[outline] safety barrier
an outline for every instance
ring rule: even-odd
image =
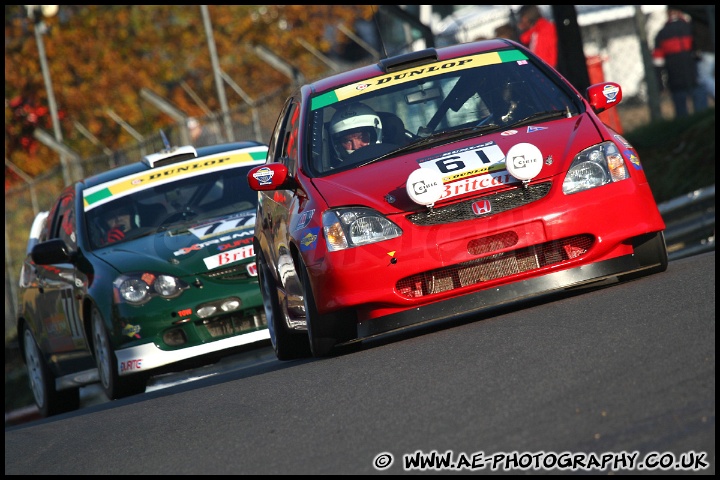
[[[666,224],[665,236],[670,259],[672,260],[694,255],[715,249],[715,185],[697,190],[658,205],[661,214]]]

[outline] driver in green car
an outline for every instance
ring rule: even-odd
[[[123,240],[126,233],[135,227],[133,220],[133,216],[132,208],[127,205],[123,205],[109,213],[109,216],[105,219],[108,229],[105,245]]]

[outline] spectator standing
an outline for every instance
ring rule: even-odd
[[[203,129],[198,120],[193,117],[188,118],[186,123],[190,136],[192,143],[195,144],[197,143],[203,132]]]
[[[694,44],[692,26],[681,11],[671,7],[667,7],[667,20],[665,24],[656,36],[652,55],[655,67],[659,69],[669,91],[673,102],[676,117],[684,117],[689,114],[688,101],[692,101],[694,112],[696,113],[708,107],[707,93],[698,81],[698,71],[696,50]]]
[[[693,38],[694,44],[698,57],[698,81],[705,89],[710,98],[715,99],[715,57],[714,44],[708,23],[710,19],[701,20],[693,17],[691,24],[693,31]]]
[[[195,117],[188,117],[186,124],[189,132],[192,145],[198,147],[212,145],[223,142],[221,134],[219,134],[215,125],[202,125]]]
[[[519,41],[519,40],[514,27],[510,23],[506,23],[497,27],[494,32],[496,38],[503,38],[510,39],[515,41]]]
[[[523,5],[518,12],[518,27],[520,31],[519,41],[526,46],[534,53],[554,68],[557,68],[558,48],[558,40],[556,27],[553,22],[543,17],[542,13],[537,5]]]

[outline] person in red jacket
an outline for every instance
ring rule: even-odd
[[[674,106],[676,117],[683,117],[689,115],[688,100],[693,104],[694,114],[708,107],[707,93],[698,81],[698,74],[697,63],[699,59],[694,43],[692,26],[681,11],[671,7],[667,7],[667,20],[665,24],[656,36],[654,48],[652,54],[654,66],[660,71],[661,82],[665,84],[671,95]]]
[[[542,13],[537,5],[523,5],[518,12],[518,28],[520,31],[520,42],[526,46],[534,53],[554,68],[557,68],[558,46],[558,40],[556,27],[553,22],[543,17]]]

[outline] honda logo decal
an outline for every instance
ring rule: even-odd
[[[491,204],[489,200],[480,200],[472,204],[472,209],[475,215],[482,215],[490,213],[492,209]]]

